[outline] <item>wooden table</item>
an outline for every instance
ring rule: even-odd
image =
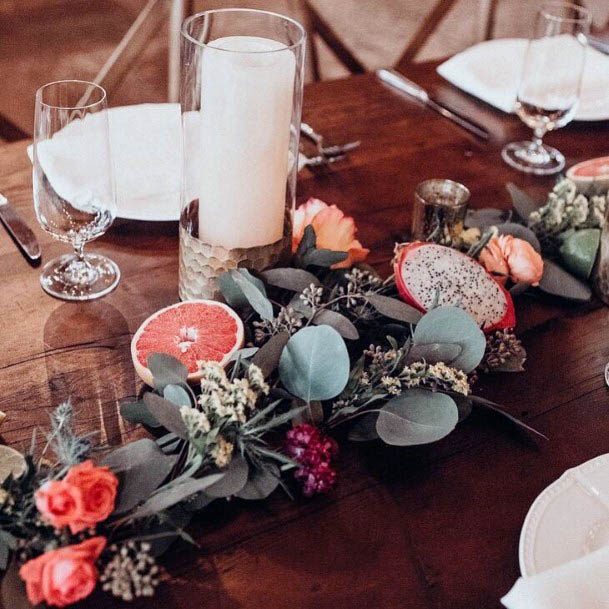
[[[601,374],[609,355],[609,312],[603,308],[579,308],[529,299],[519,300],[519,330],[530,357],[526,373],[487,378],[475,391],[498,401],[548,435],[551,441],[536,449],[496,419],[476,414],[446,439],[432,446],[409,449],[344,444],[339,460],[340,484],[329,496],[293,503],[278,491],[266,503],[217,502],[201,514],[193,530],[201,551],[180,543],[166,555],[170,584],[161,586],[153,606],[268,609],[435,608],[450,609],[495,608],[518,575],[517,551],[520,528],[529,506],[540,491],[566,469],[609,450],[609,395]],[[28,446],[34,427],[45,426],[50,408],[71,397],[83,429],[101,429],[101,441],[117,444],[143,432],[122,422],[118,414],[119,399],[135,395],[140,387],[133,372],[129,350],[130,336],[148,314],[177,300],[177,226],[120,223],[90,248],[112,256],[124,272],[119,289],[101,301],[83,305],[61,303],[43,294],[38,283],[39,270],[31,269],[0,229],[0,342],[0,408],[8,413],[1,439],[21,449]],[[315,195],[352,213],[360,226],[360,240],[372,249],[371,262],[385,269],[396,233],[409,225],[413,189],[421,179],[448,176],[471,187],[473,206],[509,206],[504,184],[509,180],[541,193],[553,181],[526,177],[503,164],[499,152],[503,142],[529,135],[516,117],[505,116],[459,93],[436,76],[434,63],[417,67],[410,76],[436,91],[439,98],[483,121],[493,131],[493,142],[485,146],[440,117],[382,87],[371,74],[307,87],[304,117],[332,140],[362,139],[363,145],[346,163],[320,175],[301,174],[299,200]],[[40,231],[32,209],[30,168],[22,142],[0,148],[0,190],[19,207],[40,238],[46,261],[67,249]],[[564,152],[570,163],[609,152],[607,124],[573,124],[546,139]],[[97,606],[114,606],[109,596],[95,596]]]

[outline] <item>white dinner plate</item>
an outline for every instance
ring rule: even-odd
[[[526,39],[505,38],[486,41],[475,45],[452,57],[437,68],[438,73],[452,84],[466,92],[505,112],[512,112],[520,79],[527,43]],[[586,51],[587,55],[579,106],[574,120],[585,121],[596,121],[609,120],[609,56],[603,54],[590,46]]]
[[[581,557],[609,544],[609,453],[593,459],[565,472],[562,476],[543,491],[532,505],[526,517],[521,534],[519,548],[519,559],[522,576],[530,576]]]

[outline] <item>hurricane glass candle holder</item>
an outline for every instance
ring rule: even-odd
[[[218,297],[217,277],[223,272],[239,267],[261,270],[275,264],[289,248],[291,233],[291,218],[294,207],[302,100],[305,30],[295,20],[270,12],[245,9],[219,9],[196,14],[185,21],[182,28],[181,97],[184,146],[182,205],[180,224],[180,270],[179,293],[182,300]]]

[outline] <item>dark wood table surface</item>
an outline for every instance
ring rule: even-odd
[[[526,373],[486,378],[475,391],[499,402],[549,436],[550,441],[537,448],[501,422],[482,414],[474,415],[441,443],[414,449],[393,449],[377,444],[363,446],[344,443],[338,463],[340,482],[329,496],[293,502],[277,491],[266,503],[217,502],[201,513],[193,529],[201,550],[179,543],[166,555],[167,577],[151,605],[170,608],[195,607],[273,609],[409,608],[494,609],[518,576],[518,539],[526,511],[539,492],[566,469],[609,450],[609,391],[603,382],[603,368],[609,357],[609,310],[598,307],[577,307],[523,297],[518,301],[518,330],[530,355]],[[131,335],[148,314],[177,300],[178,244],[176,224],[116,223],[109,233],[89,247],[113,257],[124,274],[117,291],[98,302],[68,305],[44,295],[38,284],[39,270],[28,265],[4,232],[0,229],[0,408],[9,414],[0,431],[2,441],[22,449],[28,446],[34,428],[47,425],[47,412],[60,401],[70,398],[78,410],[81,429],[101,430],[100,440],[115,445],[144,433],[119,419],[118,402],[141,388],[133,371],[129,349]],[[435,64],[421,64],[408,75],[436,92],[438,98],[473,116],[493,131],[492,143],[483,144],[435,114],[381,86],[372,74],[306,87],[304,117],[331,140],[362,139],[362,145],[346,163],[314,176],[305,170],[300,177],[299,202],[313,195],[342,207],[357,219],[361,241],[372,250],[371,262],[386,271],[395,236],[409,225],[413,191],[419,180],[444,176],[463,182],[471,189],[473,206],[509,206],[504,185],[508,180],[542,194],[553,180],[527,177],[507,167],[500,158],[501,144],[530,134],[516,117],[504,115],[460,93],[435,75]],[[20,209],[40,238],[45,262],[67,249],[39,229],[33,214],[30,170],[25,141],[0,147],[0,190]],[[547,137],[572,163],[609,152],[609,123],[575,123]],[[119,605],[100,592],[91,606]]]

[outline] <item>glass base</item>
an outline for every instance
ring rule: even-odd
[[[65,254],[49,262],[44,266],[40,279],[43,290],[53,297],[63,300],[76,301],[85,301],[99,298],[109,293],[117,286],[120,279],[120,271],[117,265],[111,260],[99,254],[87,254],[81,259],[74,254]]]
[[[506,163],[512,167],[524,172],[539,175],[551,175],[560,172],[565,166],[565,158],[559,150],[545,145],[538,145],[534,142],[530,141],[524,141],[506,145],[502,151],[502,157]]]

